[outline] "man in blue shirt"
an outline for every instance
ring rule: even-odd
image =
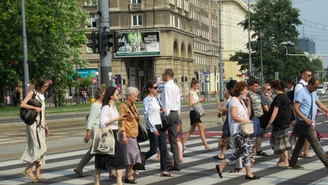
[[[307,86],[303,88],[297,92],[294,101],[294,110],[297,116],[297,122],[295,126],[295,130],[298,137],[289,165],[292,168],[299,169],[304,167],[297,165],[298,156],[305,142],[305,138],[309,142],[317,156],[328,169],[328,161],[326,157],[325,153],[316,137],[313,125],[315,122],[315,117],[317,110],[318,106],[323,112],[328,112],[328,108],[323,104],[321,102],[318,98],[315,92],[317,88],[321,85],[319,80],[315,78],[311,78]]]

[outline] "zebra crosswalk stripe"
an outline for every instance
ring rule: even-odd
[[[221,162],[211,157],[219,153],[216,149],[209,152],[204,152],[204,147],[199,138],[192,138],[188,140],[187,145],[188,147],[184,154],[184,162],[181,166],[183,171],[171,173],[175,176],[169,178],[159,177],[159,170],[160,166],[159,162],[148,160],[146,166],[147,171],[141,171],[139,177],[136,177],[139,185],[159,185],[163,184],[188,185],[192,184],[199,185],[226,184],[242,184],[249,185],[255,181],[248,181],[244,179],[245,173],[228,173],[228,171],[234,168],[234,164],[229,165],[225,170],[223,174],[223,179],[219,179],[214,166]],[[277,184],[293,184],[297,182],[302,184],[328,185],[327,176],[328,171],[324,167],[320,160],[316,157],[309,159],[300,159],[300,163],[306,168],[303,170],[294,170],[286,168],[279,168],[275,166],[279,156],[274,155],[268,140],[265,140],[262,144],[262,150],[269,154],[269,157],[255,156],[256,161],[252,169],[255,175],[263,177],[256,182],[260,184],[270,185]],[[89,176],[82,178],[78,178],[72,169],[75,167],[87,150],[88,149],[60,153],[48,154],[46,158],[46,165],[41,170],[42,176],[48,179],[50,184],[61,185],[71,185],[75,184],[84,185],[94,184],[93,172],[94,170],[94,159],[84,168],[84,172]],[[25,177],[21,173],[26,165],[17,160],[0,161],[0,185],[15,185],[28,184],[29,180]],[[108,179],[108,173],[102,172],[101,179],[103,184],[114,184],[116,179]],[[217,146],[218,137],[207,138],[207,142],[213,147]],[[143,151],[148,150],[149,142],[141,143],[141,147]],[[328,151],[328,140],[323,140],[322,144],[324,149]],[[308,179],[316,179],[311,182]],[[227,154],[232,152],[228,149]]]

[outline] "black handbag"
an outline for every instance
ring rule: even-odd
[[[21,108],[20,111],[20,117],[24,122],[27,125],[31,125],[35,122],[38,115],[38,113],[33,109],[27,109]],[[41,102],[34,97],[36,97],[36,93],[33,89],[33,94],[31,99],[29,100],[28,100],[27,104],[32,106],[41,108],[42,106]],[[41,117],[40,119],[41,122]],[[41,116],[41,114],[39,115]]]
[[[140,142],[144,142],[148,140],[148,135],[146,131],[141,125],[139,122],[139,118],[138,120],[137,117],[135,113],[136,112],[132,110],[131,107],[132,106],[130,106],[124,102],[128,107],[130,110],[134,115],[134,116],[138,123],[138,132],[137,141]]]
[[[170,122],[168,117],[165,113],[161,112],[160,113],[162,124],[162,129],[165,130],[166,130],[172,125],[171,122]],[[159,104],[161,109],[163,108],[163,107],[158,98],[157,96],[156,98]]]
[[[140,142],[144,142],[148,140],[148,135],[145,129],[140,125],[139,120],[138,122],[138,132],[137,141]]]

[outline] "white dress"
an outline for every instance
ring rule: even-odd
[[[40,116],[38,116],[36,121],[31,125],[26,125],[26,136],[27,146],[21,158],[22,161],[30,163],[37,162],[41,165],[45,165],[45,156],[47,149],[45,139],[45,122],[44,124],[45,118],[45,99],[44,95],[36,91],[35,90],[36,94],[35,98],[41,102],[42,106],[42,118],[41,125],[39,125]]]

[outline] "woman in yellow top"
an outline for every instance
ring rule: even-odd
[[[138,128],[139,116],[138,111],[134,103],[137,101],[139,92],[138,88],[132,87],[128,87],[125,93],[126,99],[120,106],[119,109],[119,115],[125,115],[128,117],[124,120],[120,121],[119,125],[119,129],[122,134],[122,141],[124,145],[124,150],[126,170],[126,177],[124,181],[126,183],[131,183],[136,184],[137,182],[132,175],[132,170],[135,163],[141,163],[140,153],[136,137],[138,136]]]

